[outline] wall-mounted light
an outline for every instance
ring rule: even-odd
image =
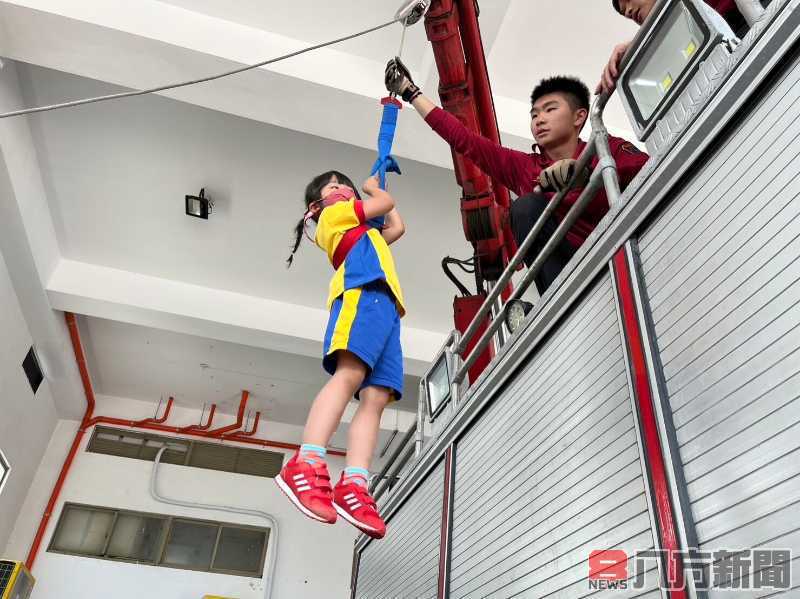
[[[198,196],[188,195],[185,196],[185,210],[187,215],[207,220],[210,214],[212,214],[214,205],[210,198],[205,198],[204,187],[200,192]]]

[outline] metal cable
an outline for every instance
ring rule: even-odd
[[[474,259],[470,260],[460,260],[447,256],[442,259],[441,266],[445,274],[458,289],[462,296],[466,297],[472,295],[467,288],[455,275],[450,269],[450,265],[455,265],[463,271],[469,274],[473,274],[475,272],[474,265]],[[469,270],[468,266],[473,266],[473,268]]]
[[[382,29],[394,24],[401,19],[396,18],[383,24],[349,35],[308,47],[274,58],[214,75],[192,80],[160,86],[142,90],[137,90],[43,106],[18,110],[0,114],[0,119],[79,106],[87,104],[149,94],[208,82],[237,74],[288,59],[309,52],[357,38]]]

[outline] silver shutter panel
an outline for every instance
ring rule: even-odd
[[[588,557],[592,550],[609,549],[642,550],[654,547],[621,341],[610,277],[607,273],[580,303],[484,414],[456,445],[452,555],[451,598],[578,597],[599,592],[588,589]],[[636,591],[602,591],[612,597],[648,596],[657,585],[657,576],[651,576],[647,588]]]
[[[432,599],[437,596],[441,522],[444,486],[444,462],[440,462],[387,523],[387,535],[385,539],[370,542],[362,552],[358,571],[357,598],[362,599],[393,599],[397,598]]]
[[[641,238],[640,247],[645,280],[693,516],[700,546],[707,550],[764,546],[793,549],[795,572],[800,568],[800,395],[800,118],[800,67],[795,60],[763,95],[761,100]],[[723,591],[714,591],[710,597],[729,597]],[[763,597],[775,591],[746,594]]]

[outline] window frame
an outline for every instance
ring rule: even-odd
[[[270,547],[271,528],[234,523],[146,512],[67,502],[63,506],[55,529],[50,539],[47,552],[82,558],[125,563],[162,568],[263,579],[267,553]],[[129,515],[163,520],[165,528],[157,553],[157,559],[153,562],[121,557],[111,557],[106,554],[116,525],[121,515]],[[113,518],[106,534],[103,549],[103,555],[94,555],[64,550],[54,547],[65,522],[64,516],[69,509],[75,509],[94,512],[113,513]],[[215,527],[216,531],[213,549],[208,568],[168,564],[163,561],[173,532],[173,525],[179,522]],[[213,567],[220,547],[223,529],[255,531],[263,534],[264,538],[257,571],[234,570]]]
[[[100,558],[102,557],[83,553],[63,550],[55,547],[56,541],[65,524],[65,519],[64,517],[68,510],[75,508],[81,509],[86,512],[103,513],[110,513],[112,516],[111,524],[106,534],[103,546],[103,553],[107,550],[113,528],[116,522],[117,516],[115,510],[99,506],[94,506],[77,504],[65,503],[61,511],[57,525],[50,540],[48,548],[48,552],[70,555],[76,555],[89,558]]]
[[[154,566],[159,565],[166,546],[166,541],[169,534],[171,523],[170,524],[171,517],[166,515],[147,513],[121,509],[119,510],[113,510],[115,514],[104,548],[104,555],[96,559],[105,559],[111,561],[118,561],[143,565],[150,565]],[[121,515],[130,516],[135,516],[160,520],[164,523],[165,528],[162,532],[162,537],[157,551],[155,560],[151,562],[138,559],[121,557],[108,556],[108,550],[118,522]],[[70,553],[70,555],[79,555],[82,557],[94,557],[80,554],[74,554]]]
[[[243,525],[237,525],[233,526],[224,524],[220,524],[218,536],[211,564],[212,572],[238,576],[250,576],[244,571],[219,568],[214,568],[214,563],[216,559],[222,537],[223,529],[246,530],[254,530],[258,532],[263,532],[265,536],[259,561],[262,574],[266,560],[266,556],[269,545],[269,541],[271,534],[271,528],[262,528]]]
[[[216,554],[220,536],[221,524],[203,520],[196,520],[191,518],[181,517],[172,517],[169,521],[169,527],[165,536],[165,541],[157,565],[169,568],[174,569],[214,573],[213,569],[213,561]],[[211,527],[216,526],[216,532],[215,536],[208,568],[179,565],[164,562],[166,552],[173,534],[173,523],[183,523]]]
[[[86,447],[86,452],[115,457],[153,462],[155,459],[141,455],[148,447],[148,442],[153,441],[167,445],[174,444],[186,447],[182,462],[166,460],[167,451],[162,459],[162,463],[196,468],[262,478],[275,478],[283,465],[286,456],[282,452],[236,446],[228,446],[185,438],[152,434],[140,431],[121,428],[96,426]],[[192,463],[194,449],[201,447],[209,447],[220,451],[220,447],[235,453],[232,460],[234,466],[233,470],[213,468]],[[96,449],[98,441],[100,435],[117,435],[121,437],[129,437],[143,441],[139,446],[135,456],[103,451]],[[278,461],[275,466],[274,473],[270,470],[263,474],[239,471],[243,455],[268,453]]]

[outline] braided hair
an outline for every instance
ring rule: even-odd
[[[331,170],[323,173],[313,178],[311,182],[306,186],[304,200],[306,211],[312,203],[321,199],[322,190],[334,177],[341,184],[349,187],[353,189],[357,200],[361,199],[357,189],[350,178],[340,172],[335,170]],[[294,227],[293,234],[293,240],[290,245],[291,249],[291,255],[286,259],[287,268],[291,267],[294,257],[300,245],[304,235],[305,221],[302,217]]]

